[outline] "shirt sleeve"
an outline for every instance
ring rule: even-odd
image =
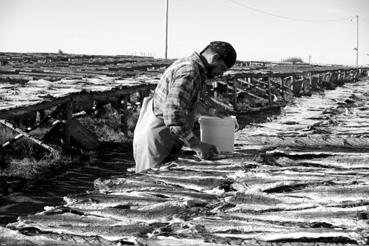
[[[188,120],[190,112],[192,109],[195,95],[197,97],[198,89],[196,83],[196,76],[190,73],[185,73],[175,78],[170,87],[164,107],[163,113],[163,117],[165,125],[169,127],[171,134],[175,135],[189,147],[191,147],[198,144],[199,142],[198,138],[194,136],[192,130],[192,126],[190,126]]]

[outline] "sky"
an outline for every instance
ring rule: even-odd
[[[227,41],[235,47],[239,60],[253,60],[278,61],[290,57],[300,57],[307,62],[310,58],[312,63],[355,65],[356,57],[356,22],[350,20],[359,14],[359,65],[369,64],[369,0],[169,0],[168,58],[177,58],[190,55],[195,51],[200,51],[210,42],[214,40]],[[0,52],[57,52],[61,49],[64,53],[110,55],[149,55],[159,58],[164,58],[165,36],[165,0],[0,0]]]

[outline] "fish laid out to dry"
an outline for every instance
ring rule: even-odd
[[[161,236],[154,239],[142,239],[138,240],[139,244],[137,245],[158,246],[184,245],[189,246],[222,246],[227,245],[222,242],[221,240],[219,243],[215,242],[209,242],[208,240],[201,238],[180,238],[172,236]]]
[[[95,236],[93,237],[85,237],[66,235],[62,235],[54,233],[50,233],[46,235],[38,234],[37,231],[24,229],[21,232],[2,227],[0,227],[0,241],[2,245],[21,246],[25,245],[30,246],[48,245],[59,246],[81,246],[98,245],[97,242],[101,245],[112,246],[116,245],[116,242],[111,242]]]
[[[119,221],[113,219],[90,215],[84,213],[79,215],[74,213],[66,212],[62,214],[50,214],[40,213],[32,215],[24,216],[19,217],[19,221],[22,221],[22,227],[26,225],[30,227],[32,226],[36,227],[39,226],[45,228],[58,228],[62,226],[68,227],[72,227],[76,226],[81,227],[92,227],[97,224],[104,226],[114,225],[119,223]]]
[[[151,190],[146,192],[148,193],[155,196],[161,196],[173,199],[186,200],[197,200],[205,202],[211,202],[221,198],[221,195],[207,193],[194,191],[186,190],[181,190],[179,189],[174,191],[172,190],[159,189],[155,190]]]
[[[354,245],[359,244],[363,245],[366,243],[367,239],[360,234],[355,232],[328,231],[320,229],[316,229],[311,232],[303,228],[299,230],[293,229],[292,228],[288,231],[270,232],[254,232],[249,234],[247,233],[214,233],[213,236],[232,238],[237,238],[247,240],[251,239],[264,242],[275,242],[275,245],[283,245],[284,242],[291,243],[296,242],[297,245],[301,245],[300,242],[309,242],[311,243],[306,245],[314,244],[316,241],[319,246],[319,242],[328,242],[332,245],[341,244],[352,244]]]
[[[148,233],[153,232],[157,228],[157,224],[153,225],[141,224],[137,223],[132,225],[121,225],[117,224],[113,225],[95,225],[87,227],[86,226],[70,225],[65,224],[57,227],[49,227],[42,224],[38,224],[30,225],[24,224],[19,227],[9,227],[13,229],[33,230],[37,230],[45,234],[50,233],[54,233],[71,235],[76,236],[88,236],[86,237],[98,236],[110,241],[125,240],[129,241],[133,241],[133,238],[138,237],[144,236]]]
[[[320,186],[309,188],[303,190],[291,192],[289,195],[294,196],[306,197],[311,201],[321,204],[326,204],[327,206],[348,201],[364,201],[369,202],[369,185],[353,184],[355,185],[348,185],[326,186]]]
[[[235,157],[224,158],[215,160],[196,160],[179,158],[177,161],[164,165],[163,168],[168,166],[169,170],[179,170],[203,172],[211,172],[223,174],[232,173],[241,170],[243,170],[252,164],[256,164],[253,160],[254,157],[249,155],[245,156],[242,155],[240,156],[235,155]]]
[[[99,236],[108,240],[125,240],[138,235],[144,235],[156,229],[157,225],[161,225],[156,222],[153,224],[146,223],[138,221],[131,221],[134,223],[127,223],[130,221],[125,221],[120,218],[106,217],[80,210],[76,210],[68,209],[68,207],[57,208],[53,209],[38,214],[21,217],[19,218],[17,223],[9,224],[8,227],[14,229],[31,230],[37,230],[38,232],[63,234],[79,236]]]
[[[221,171],[213,170],[207,170],[209,171],[203,170],[200,171],[196,170],[190,170],[192,169],[186,170],[182,170],[178,169],[173,165],[166,169],[162,169],[162,168],[155,170],[150,170],[145,173],[145,176],[148,177],[190,177],[196,179],[197,177],[202,178],[207,178],[205,177],[222,179],[226,178],[227,174]]]
[[[135,245],[139,246],[190,245],[213,246],[224,245],[329,245],[367,245],[369,241],[369,153],[368,149],[369,95],[369,85],[367,81],[358,85],[352,84],[308,98],[297,98],[295,103],[284,108],[282,114],[271,121],[246,127],[236,133],[235,153],[220,155],[213,160],[198,160],[188,155],[139,174],[131,173],[103,180],[99,179],[94,182],[95,191],[84,194],[65,196],[65,204],[34,215],[21,217],[7,227],[16,231],[16,237],[30,238],[37,237],[43,242],[52,242],[62,235],[69,243],[74,237],[77,243],[85,239],[91,245]],[[14,231],[2,230],[8,236]]]
[[[301,199],[292,199],[289,197],[276,196],[269,194],[261,192],[255,193],[238,193],[234,196],[230,196],[225,198],[227,204],[216,208],[212,211],[232,212],[255,213],[259,213],[273,211],[304,210],[302,209],[314,208],[318,206],[312,203],[306,202],[300,203]]]
[[[181,177],[166,177],[156,176],[150,175],[149,178],[161,183],[178,186],[189,190],[194,190],[198,191],[207,190],[211,190],[215,188],[220,187],[224,184],[227,183],[232,182],[232,180],[225,178],[220,178],[215,176],[209,177],[201,177],[197,176],[193,177],[189,176]]]
[[[361,219],[361,214],[367,214],[367,210],[365,206],[360,207],[350,208],[324,208],[320,207],[279,211],[265,211],[257,212],[259,211],[238,212],[226,211],[222,216],[230,216],[230,218],[250,221],[254,220],[261,221],[265,221],[269,223],[283,224],[285,225],[305,227],[315,227],[332,228],[336,230],[362,230],[367,228],[367,219]]]
[[[290,167],[294,165],[299,167],[303,166],[310,167],[331,168],[344,169],[365,169],[368,173],[368,163],[369,155],[364,153],[360,155],[347,153],[343,157],[342,155],[338,156],[331,156],[323,158],[319,157],[315,158],[300,158],[296,160],[289,158],[285,157],[281,157],[276,160],[276,164],[283,166]],[[322,173],[320,169],[320,174]]]
[[[155,181],[149,179],[145,180],[136,178],[137,179],[131,178],[118,178],[114,179],[110,179],[104,180],[98,179],[94,181],[94,186],[97,191],[102,192],[125,192],[140,191],[144,191],[154,189],[160,189],[164,188],[167,189],[171,188],[168,185],[156,183]]]
[[[120,221],[119,225],[120,224],[134,224],[142,222],[146,223],[165,222],[169,222],[175,219],[181,219],[186,220],[192,213],[191,209],[187,209],[183,206],[170,206],[170,204],[162,204],[164,208],[159,209],[144,207],[140,209],[131,209],[115,207],[110,208],[96,209],[85,209],[84,211],[86,215],[92,215],[99,216],[105,218],[110,218],[113,220]]]
[[[155,196],[151,196],[147,194],[143,195],[142,193],[138,194],[131,192],[133,193],[118,193],[120,194],[108,193],[105,194],[101,193],[95,193],[85,194],[78,196],[69,196],[64,198],[64,199],[69,207],[78,208],[82,209],[85,208],[90,208],[92,207],[97,208],[114,207],[119,206],[123,207],[124,206],[128,207],[133,206],[141,206],[153,204],[167,201],[168,199],[163,198]]]

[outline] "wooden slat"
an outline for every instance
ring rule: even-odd
[[[48,98],[41,102],[31,105],[23,106],[12,108],[0,110],[0,119],[10,119],[19,117],[23,115],[42,110],[51,108],[58,105],[63,104],[71,100],[75,102],[80,102],[92,100],[105,100],[109,101],[109,98],[115,98],[131,94],[135,92],[144,91],[148,89],[153,89],[157,85],[151,84],[146,85],[142,85],[131,87],[125,88],[123,87],[119,89],[114,89],[110,91],[104,92],[89,92],[91,93],[86,92],[74,93],[62,98]]]
[[[72,124],[73,103],[72,101],[69,101],[65,104],[64,109],[65,124],[64,127],[64,148],[68,151],[69,151],[71,146],[70,144],[71,140]]]
[[[18,134],[16,137],[18,139],[22,137],[24,137],[28,139],[48,151],[52,154],[57,155],[58,152],[56,150],[49,146],[43,143],[39,140],[33,137],[27,133],[15,127],[11,124],[10,123],[0,119],[0,124],[10,129]]]

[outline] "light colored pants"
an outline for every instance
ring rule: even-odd
[[[143,102],[138,121],[134,132],[133,147],[134,157],[136,165],[136,173],[141,172],[147,169],[154,167],[163,163],[175,152],[179,152],[183,145],[183,143],[176,137],[172,135],[162,119],[155,116],[153,112],[153,99],[150,97],[145,97]]]

